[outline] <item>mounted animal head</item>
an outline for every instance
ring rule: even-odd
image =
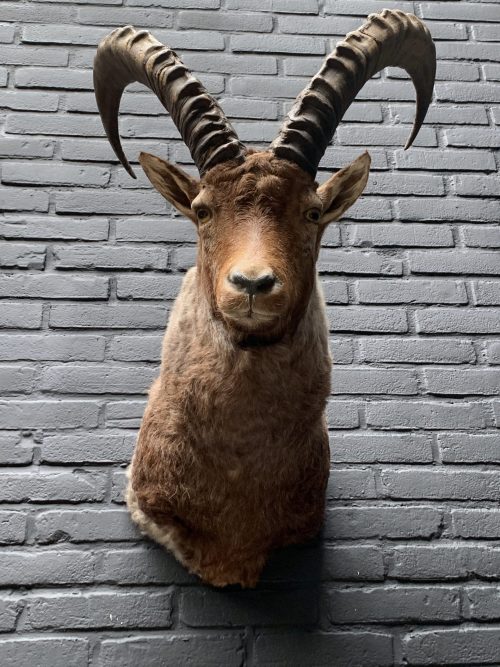
[[[316,261],[323,232],[330,222],[338,219],[359,197],[367,183],[370,159],[366,152],[319,187],[314,178],[320,161],[342,117],[366,81],[386,66],[402,67],[411,75],[418,97],[414,125],[405,148],[411,145],[421,126],[432,97],[436,63],[434,44],[426,27],[417,17],[398,11],[385,10],[379,15],[370,15],[362,28],[349,34],[326,59],[317,75],[297,98],[276,139],[265,152],[245,148],[220,107],[172,50],[158,42],[146,31],[137,31],[130,26],[115,30],[100,43],[94,62],[95,96],[107,136],[117,156],[130,175],[135,177],[121,146],[118,128],[119,101],[127,84],[140,81],[151,89],[171,115],[200,172],[199,181],[178,167],[153,155],[141,153],[140,163],[154,187],[197,226],[199,238],[198,273],[215,317],[221,319],[234,340],[242,344],[273,342],[294,331],[306,309],[314,283]]]

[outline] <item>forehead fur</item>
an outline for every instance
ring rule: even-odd
[[[231,199],[237,204],[241,205],[251,201],[257,203],[270,204],[288,199],[304,190],[316,189],[317,185],[311,176],[292,163],[282,159],[276,158],[271,152],[257,152],[248,154],[243,163],[226,162],[211,169],[203,178],[202,184],[231,195]]]

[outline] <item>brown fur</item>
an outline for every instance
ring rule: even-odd
[[[188,272],[170,318],[164,340],[160,376],[152,386],[129,473],[127,502],[133,518],[145,533],[168,548],[190,570],[211,584],[254,586],[272,548],[302,541],[316,534],[322,522],[329,465],[328,437],[324,409],[330,390],[330,359],[323,301],[314,271],[322,233],[336,210],[359,196],[367,178],[369,159],[361,156],[344,176],[348,196],[335,180],[320,187],[296,166],[258,152],[240,166],[226,164],[214,168],[198,183],[169,164],[143,155],[140,161],[151,179],[163,195],[186,212],[186,195],[193,204],[193,211],[202,204],[210,209],[211,221],[199,225],[199,250],[197,266]],[[235,265],[249,273],[272,269],[279,282],[269,293],[256,295],[248,317],[249,297],[231,287],[226,278]],[[304,217],[311,206],[322,208],[322,220],[316,225]],[[182,190],[175,194],[174,180]]]

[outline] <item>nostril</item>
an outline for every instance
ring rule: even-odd
[[[239,272],[233,272],[228,277],[229,282],[242,291],[246,292],[250,295],[254,295],[260,293],[265,293],[271,290],[276,282],[276,278],[273,274],[269,273],[254,279],[250,278]]]
[[[258,293],[264,293],[272,289],[276,282],[276,277],[272,274],[267,274],[263,276],[254,281],[257,294]]]

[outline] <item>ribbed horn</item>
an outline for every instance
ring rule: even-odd
[[[416,90],[416,113],[413,128],[405,146],[406,149],[412,144],[423,122],[432,98],[436,66],[435,47],[427,27],[415,15],[385,9],[379,14],[371,14],[364,25],[356,31],[350,33],[325,60],[321,69],[297,98],[275,141],[271,145],[272,152],[278,157],[292,161],[314,176],[318,165],[344,114],[368,79],[387,66],[395,66],[405,69],[411,77]]]
[[[229,160],[243,161],[245,149],[219,105],[184,65],[173,50],[157,41],[147,30],[135,30],[131,25],[113,31],[100,42],[94,61],[94,85],[97,104],[106,134],[117,157],[131,176],[135,175],[122,149],[118,127],[118,119],[120,100],[125,87],[132,82],[139,82],[149,87],[157,96],[172,118],[189,150],[201,175],[216,164]]]

